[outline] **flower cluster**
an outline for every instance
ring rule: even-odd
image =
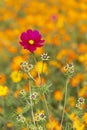
[[[33,65],[28,63],[29,62],[23,61],[25,62],[21,62],[20,65],[21,70],[22,70],[27,73],[33,68]]]

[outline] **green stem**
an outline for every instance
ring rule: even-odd
[[[47,112],[49,120],[50,125],[50,129],[53,130],[52,127],[52,123],[51,122],[49,110],[46,98],[45,94],[43,93],[44,100]],[[41,88],[42,82],[42,81],[40,73],[37,71],[39,80],[39,84]],[[43,73],[44,64],[44,60],[42,64],[42,69],[41,73]],[[37,65],[37,60],[35,56],[34,57],[34,52],[33,54],[34,60]]]
[[[49,120],[51,130],[52,130],[52,125],[51,121],[50,114],[49,110],[48,105],[45,94],[43,93],[44,100],[47,112]],[[43,60],[42,67],[42,72],[43,74],[44,62]],[[42,84],[42,79],[41,81],[41,86]]]
[[[29,90],[30,94],[30,98],[31,110],[32,117],[34,125],[35,125],[34,117],[33,106],[32,107],[33,103],[32,105],[31,93],[31,88],[29,83],[29,88],[30,92]]]
[[[39,71],[38,73],[38,69],[37,68],[37,72],[39,80],[40,85],[41,87],[41,77]],[[37,62],[37,60],[34,54],[35,53],[32,53],[33,55],[34,60],[37,65],[38,60]]]
[[[29,130],[29,126],[27,121],[26,120],[25,125],[26,125],[28,130]]]
[[[61,129],[62,127],[63,122],[65,111],[66,103],[67,95],[67,91],[69,80],[69,78],[67,78],[65,89],[65,94],[64,103],[62,116],[61,123]]]
[[[47,102],[45,94],[43,92],[44,100],[45,104],[48,116],[50,125],[50,129],[53,130],[52,128],[51,117],[50,119],[50,114]]]
[[[2,122],[3,120],[4,129],[7,129],[6,126],[5,113],[5,102],[4,97],[2,97],[2,101],[3,113],[4,115],[2,119],[3,119]]]
[[[30,73],[29,71],[28,76],[29,77],[34,81],[36,81]]]

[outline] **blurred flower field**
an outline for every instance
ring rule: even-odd
[[[30,85],[34,87],[34,93],[30,94],[30,97],[34,98],[38,97],[38,90],[46,94],[42,94],[40,98],[34,101],[36,107],[33,107],[34,117],[34,122],[37,126],[37,130],[87,130],[87,0],[71,0],[67,1],[63,0],[13,0],[0,0],[0,130],[36,130],[36,126],[35,128],[31,126],[31,129],[27,127],[27,125],[23,123],[26,116],[26,122],[31,122],[31,112],[28,108],[28,104],[26,106],[25,101],[28,103],[26,99],[21,99],[20,92],[23,94],[31,91],[28,81],[28,75],[22,72],[21,69],[20,64],[25,61],[33,65],[33,67],[30,71]],[[30,51],[23,48],[20,44],[20,36],[22,32],[27,32],[25,31],[29,29],[34,30],[38,30],[42,37],[41,41],[45,40],[42,47],[38,48],[34,51],[35,56],[38,61],[34,63],[33,56]],[[74,65],[74,73],[69,79],[67,87],[67,94],[66,92],[67,76],[64,69],[68,65]],[[45,90],[40,90],[39,82],[40,78],[38,74],[42,75],[41,76],[41,85],[45,86]],[[43,102],[44,100],[49,109],[49,113],[47,112],[46,107]],[[46,55],[47,59],[45,62],[43,67],[43,59]],[[40,114],[40,118],[38,118],[41,122],[37,123],[37,118]],[[66,101],[65,108],[64,110],[65,96],[66,94]],[[20,120],[21,115],[23,115],[22,119],[23,119],[21,124]],[[64,113],[63,121],[61,124],[61,121]],[[32,39],[29,43],[33,44]],[[38,68],[38,73],[36,68],[36,67]],[[50,88],[48,87],[51,83]]]

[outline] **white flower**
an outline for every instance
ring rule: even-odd
[[[24,123],[26,119],[25,118],[25,117],[20,114],[17,116],[17,120]]]
[[[26,92],[23,88],[20,92],[20,94],[24,96],[25,94],[26,96]]]
[[[29,62],[23,61],[25,62],[21,62],[20,66],[23,71],[27,73],[33,68],[33,65],[28,63]]]
[[[78,100],[79,105],[80,104],[83,104],[85,101],[86,100],[82,97],[81,96]]]
[[[81,104],[77,103],[76,106],[78,109],[82,109]]]
[[[28,65],[28,62],[24,61],[20,63],[20,67],[22,68]]]
[[[71,63],[67,64],[64,68],[64,69],[67,73],[71,73],[71,75],[74,71],[74,67],[73,63]]]
[[[37,91],[36,93],[35,91],[31,96],[32,101],[33,100],[37,100],[36,99],[38,95]]]
[[[50,56],[49,57],[47,53],[43,53],[41,56],[41,58],[43,61],[48,60],[49,60]]]

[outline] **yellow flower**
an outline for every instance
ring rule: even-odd
[[[7,122],[7,127],[10,128],[14,125],[10,122],[8,124]]]
[[[28,128],[23,128],[20,130],[31,130]]]
[[[85,114],[84,112],[83,119],[84,121],[87,125],[87,111]]]
[[[77,130],[84,130],[85,128],[85,124],[84,123],[80,121],[79,117],[77,116],[73,113],[70,114],[70,119],[72,120],[73,124],[73,128],[75,128]]]
[[[74,120],[73,123],[73,128],[75,128],[77,130],[84,130],[85,129],[85,125],[81,122],[79,121],[81,120],[76,119],[78,120]]]
[[[78,87],[78,84],[84,80],[84,74],[80,73],[78,74],[71,79],[71,83],[72,87]]]
[[[61,130],[58,120],[57,120],[52,117],[51,116],[52,128],[52,129],[57,130]],[[50,123],[49,121],[46,125],[47,129],[50,130],[51,129],[50,126],[51,128]]]
[[[7,86],[0,86],[0,96],[6,96],[8,94],[8,90],[9,91]]]
[[[48,72],[48,68],[46,63],[45,62],[43,66],[43,62],[37,62],[36,66],[36,70],[40,73],[42,73],[42,66],[43,68],[43,73],[47,73]]]
[[[10,76],[12,80],[12,81],[16,83],[16,82],[20,82],[22,79],[22,74],[21,73],[17,71],[13,71]]]
[[[78,58],[79,61],[83,63],[87,61],[87,53],[83,54],[81,54]]]
[[[3,109],[0,105],[0,113],[2,113]]]
[[[72,121],[75,119],[76,121],[77,118],[75,114],[76,113],[71,113],[69,116]]]
[[[34,116],[34,120],[36,121],[45,120],[46,116],[44,114],[44,110],[37,110]]]

